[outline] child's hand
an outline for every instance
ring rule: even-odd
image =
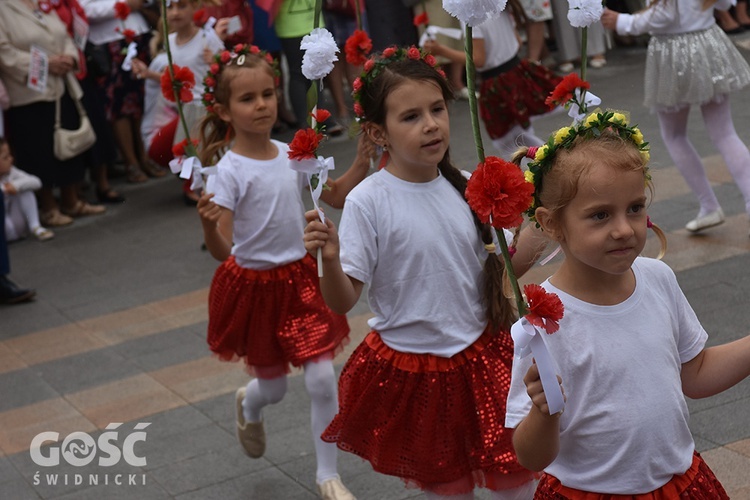
[[[137,58],[133,58],[131,62],[132,68],[131,73],[138,79],[144,79],[147,75],[148,70],[148,66],[141,60]]]
[[[213,53],[208,47],[204,47],[203,52],[203,58],[205,63],[210,64],[214,62],[213,59]]]
[[[332,260],[338,258],[339,250],[339,243],[336,228],[327,216],[325,225],[320,220],[317,210],[311,210],[305,213],[305,217],[308,223],[304,231],[304,245],[306,249],[311,255],[316,255],[317,249],[322,249],[322,256],[323,260]]]
[[[4,193],[10,195],[14,195],[18,194],[18,192],[15,186],[9,182],[7,182],[3,184],[2,189]]]
[[[442,48],[443,48],[441,44],[437,41],[433,39],[427,39],[424,44],[423,49],[427,52],[436,55],[441,55]]]
[[[370,159],[374,159],[377,155],[376,150],[376,146],[374,142],[370,139],[368,135],[364,133],[360,135],[357,146],[357,156],[362,160],[369,164]]]
[[[214,26],[215,31],[220,40],[225,41],[228,36],[229,18],[222,18],[218,19]]]
[[[619,13],[611,10],[607,8],[605,8],[601,18],[601,22],[606,29],[612,30],[616,30],[617,20]]]
[[[203,223],[206,224],[211,224],[215,225],[219,220],[222,213],[222,209],[223,208],[211,201],[215,193],[207,193],[204,191],[197,203],[197,209]]]
[[[536,406],[543,415],[550,415],[549,408],[540,377],[539,371],[536,363],[534,361],[523,380],[527,389],[527,393],[531,399],[534,406]],[[564,388],[563,390],[561,377],[558,374],[557,379],[562,391],[564,400],[565,399]]]

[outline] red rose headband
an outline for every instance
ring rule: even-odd
[[[279,75],[278,62],[267,52],[254,45],[238,44],[231,50],[224,50],[214,55],[214,62],[209,66],[209,70],[203,80],[204,90],[202,101],[208,112],[213,114],[216,101],[215,96],[215,91],[219,76],[224,68],[233,64],[240,66],[244,65],[245,60],[248,55],[257,55],[263,59],[271,66],[274,71],[275,77],[278,80]]]
[[[357,77],[353,83],[353,89],[352,96],[354,103],[353,107],[358,120],[365,119],[365,114],[361,102],[363,92],[366,87],[381,74],[388,65],[395,62],[409,59],[417,61],[423,61],[430,66],[434,68],[444,78],[446,78],[444,71],[436,66],[437,62],[434,56],[414,46],[408,48],[392,46],[384,49],[382,53],[371,57],[365,62],[363,71],[359,77]]]

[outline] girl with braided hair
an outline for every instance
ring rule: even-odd
[[[306,214],[305,245],[310,253],[321,249],[324,271],[320,286],[326,301],[335,312],[346,313],[356,304],[366,283],[373,317],[368,324],[372,330],[346,363],[340,378],[340,410],[322,438],[369,461],[377,472],[402,478],[409,485],[423,489],[428,499],[470,499],[476,486],[488,488],[495,499],[529,498],[534,486],[534,475],[518,464],[511,443],[511,433],[503,424],[513,349],[508,330],[516,314],[503,292],[503,268],[492,229],[479,223],[465,199],[467,177],[451,164],[449,153],[450,134],[448,104],[454,93],[432,57],[416,48],[388,48],[365,63],[362,75],[354,82],[354,107],[366,135],[385,150],[384,167],[363,181],[348,195],[338,232],[328,218],[324,225],[313,211]],[[517,275],[531,267],[545,240],[534,236],[535,228],[521,231],[513,261]]]

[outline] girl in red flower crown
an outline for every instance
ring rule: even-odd
[[[222,262],[214,275],[209,294],[208,342],[211,350],[223,360],[243,359],[248,371],[257,377],[236,391],[236,414],[238,438],[246,453],[257,459],[265,451],[265,435],[262,414],[263,407],[281,401],[287,391],[287,375],[291,365],[303,368],[305,384],[311,399],[311,417],[317,463],[316,479],[324,499],[354,499],[342,483],[337,472],[336,447],[318,438],[337,412],[336,383],[332,359],[348,339],[349,330],[345,316],[334,314],[325,304],[319,290],[315,260],[306,253],[303,243],[304,211],[301,193],[308,178],[290,168],[290,146],[270,138],[277,111],[275,71],[265,54],[255,47],[239,45],[212,65],[206,78],[203,99],[208,111],[202,122],[200,159],[204,165],[212,165],[219,157],[217,174],[210,177],[208,186],[197,205],[207,247],[213,257]],[[346,195],[367,173],[372,149],[362,140],[353,166],[337,179],[328,181],[329,189],[322,191],[321,200],[340,209]]]
[[[534,498],[541,500],[610,500],[728,499],[726,492],[696,450],[689,426],[689,416],[685,397],[702,398],[722,392],[750,375],[750,336],[721,346],[705,347],[708,337],[679,286],[673,271],[659,260],[640,256],[646,241],[648,228],[655,228],[665,250],[666,239],[659,229],[650,223],[646,210],[651,183],[647,167],[649,152],[641,132],[620,113],[591,113],[580,125],[559,129],[533,156],[526,178],[536,185],[531,214],[547,235],[562,247],[564,261],[542,287],[560,298],[566,311],[554,336],[544,335],[544,342],[557,365],[557,374],[566,399],[564,411],[550,414],[548,399],[540,379],[540,369],[529,357],[514,360],[505,424],[515,430],[513,439],[519,462],[533,471],[544,471]],[[517,162],[528,153],[523,147],[516,156]]]
[[[446,498],[457,499],[472,498],[475,486],[490,488],[493,498],[528,498],[534,487],[534,475],[517,463],[511,442],[511,433],[503,426],[513,347],[508,331],[515,314],[503,291],[503,270],[493,230],[473,216],[465,196],[467,177],[452,165],[448,154],[450,138],[448,103],[454,95],[442,71],[434,67],[435,58],[415,48],[390,48],[364,64],[364,73],[355,81],[354,106],[366,135],[385,150],[385,166],[353,189],[347,198],[338,232],[328,218],[323,225],[315,211],[306,213],[305,246],[312,254],[322,249],[323,274],[321,287],[325,300],[334,311],[344,314],[356,304],[366,283],[373,316],[369,323],[372,330],[344,366],[340,381],[339,413],[323,434],[323,439],[370,461],[375,471],[402,478],[407,484],[423,489],[428,499]],[[513,261],[516,273],[527,271],[546,242],[531,227],[520,232]],[[508,204],[513,206],[516,198],[531,195],[519,187],[508,191]]]

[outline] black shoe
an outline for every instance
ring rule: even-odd
[[[36,294],[35,290],[31,289],[21,289],[13,282],[5,276],[0,276],[0,303],[11,304],[15,304],[28,301],[34,298]]]
[[[126,200],[124,197],[111,189],[107,190],[97,190],[96,195],[99,203],[106,204],[117,204],[122,203]]]

